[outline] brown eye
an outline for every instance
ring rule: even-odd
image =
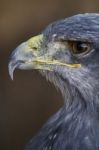
[[[91,50],[91,46],[90,43],[78,41],[73,41],[75,42],[69,42],[71,52],[76,55],[77,54],[83,54],[81,53],[85,54],[87,53]]]

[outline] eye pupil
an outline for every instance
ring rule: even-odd
[[[87,50],[88,49],[88,45],[84,43],[77,43],[75,48],[77,48],[76,52],[83,52]]]
[[[73,41],[75,42],[70,43],[71,50],[73,54],[79,54],[89,52],[90,48],[90,44],[86,42],[82,42],[78,41],[77,42]]]

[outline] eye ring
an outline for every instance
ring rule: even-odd
[[[84,55],[91,51],[92,47],[91,43],[80,41],[70,41],[68,42],[70,50],[73,55]]]

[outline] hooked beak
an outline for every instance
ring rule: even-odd
[[[21,44],[13,51],[10,57],[10,61],[8,66],[9,74],[12,80],[13,80],[13,75],[14,71],[16,68],[21,69],[25,69],[23,70],[27,69],[30,70],[28,69],[32,69],[34,68],[35,70],[35,64],[38,57],[37,58],[38,53],[38,49],[39,49],[41,44],[43,40],[43,36],[42,34],[37,36],[36,36]]]

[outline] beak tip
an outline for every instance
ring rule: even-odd
[[[11,80],[13,80],[13,71],[11,69],[10,64],[8,69]]]
[[[14,75],[10,76],[12,81],[13,81],[13,76]]]
[[[8,71],[11,79],[13,80],[13,73],[15,69],[16,68],[12,65],[14,64],[10,62],[8,66]]]
[[[11,73],[9,74],[12,81],[13,81],[13,73]]]

